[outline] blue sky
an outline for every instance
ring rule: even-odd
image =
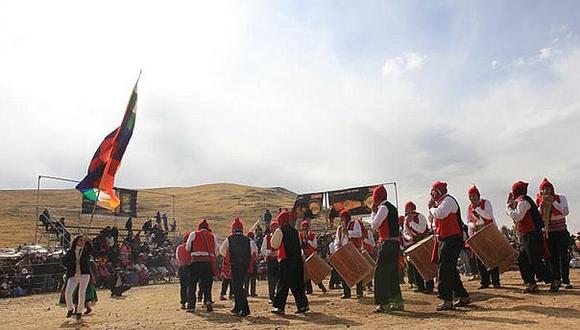
[[[104,1],[94,4],[76,1],[5,1],[0,4],[0,120],[3,124],[0,189],[33,188],[38,173],[82,179],[90,158],[102,138],[119,123],[135,76],[143,68],[136,130],[117,178],[117,185],[131,187],[187,186],[210,182],[233,182],[263,186],[282,186],[300,193],[397,180],[402,200],[412,199],[424,206],[430,182],[439,179],[449,181],[451,190],[465,205],[468,186],[474,182],[494,204],[499,221],[506,222],[502,205],[512,182],[521,179],[531,182],[533,192],[544,175],[554,181],[557,190],[569,197],[572,212],[580,197],[575,190],[580,183],[580,156],[574,151],[580,140],[577,130],[580,124],[580,28],[577,16],[580,6],[576,1],[239,1],[188,2]]]

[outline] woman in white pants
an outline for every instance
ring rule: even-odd
[[[63,263],[66,269],[67,281],[65,293],[65,300],[68,311],[66,317],[71,317],[73,313],[76,313],[76,319],[79,320],[82,314],[85,302],[85,296],[87,287],[90,280],[90,264],[89,262],[92,251],[92,247],[85,235],[78,235],[73,241],[63,260]],[[73,303],[73,293],[78,284],[78,296],[76,307]]]

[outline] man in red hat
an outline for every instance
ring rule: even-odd
[[[431,199],[428,205],[429,211],[434,220],[437,243],[434,247],[432,261],[438,263],[438,298],[444,301],[436,310],[451,310],[457,307],[463,307],[468,305],[471,301],[469,295],[463,285],[457,269],[457,260],[461,250],[464,245],[463,232],[464,225],[461,216],[459,205],[455,198],[448,194],[446,182],[438,181],[432,184],[431,193]],[[453,303],[454,296],[460,300]]]
[[[542,230],[544,226],[540,213],[535,203],[527,194],[528,183],[522,181],[518,181],[512,185],[512,191],[508,197],[506,212],[515,223],[517,232],[521,234],[521,249],[518,258],[518,263],[521,275],[527,287],[522,291],[525,293],[534,293],[538,291],[538,287],[536,283],[536,276],[548,283],[552,282],[550,292],[556,292],[558,288],[552,280],[551,272],[544,265],[542,258],[544,254],[544,238]]]
[[[317,240],[316,233],[310,230],[310,223],[308,220],[304,220],[301,224],[301,230],[299,233],[301,244],[302,252],[305,260],[313,254],[317,253]],[[308,280],[305,284],[305,290],[306,294],[312,294],[313,290],[312,285],[312,281]],[[328,292],[322,282],[318,284],[319,289],[324,293]]]
[[[234,297],[234,307],[230,312],[238,316],[243,317],[248,316],[250,312],[246,291],[244,289],[244,284],[247,277],[252,255],[258,252],[255,244],[251,244],[251,240],[243,234],[243,225],[240,219],[236,216],[231,225],[231,234],[222,244],[220,248],[220,253],[225,256],[229,257],[231,272],[231,286]]]
[[[492,205],[490,201],[481,198],[480,193],[475,185],[468,190],[468,197],[471,203],[468,205],[467,216],[468,235],[472,236],[484,227],[490,224],[494,223],[494,219]],[[500,268],[496,267],[490,271],[489,271],[479,258],[476,258],[477,266],[479,270],[481,280],[479,289],[485,289],[489,287],[492,283],[494,288],[501,288],[500,282],[499,269]]]
[[[191,255],[186,249],[186,243],[189,237],[190,233],[188,232],[183,235],[182,243],[177,246],[176,251],[176,260],[178,268],[179,279],[180,283],[180,299],[181,309],[184,310],[186,309],[186,304],[193,304],[195,288],[190,280],[190,265],[192,260]]]
[[[378,251],[374,276],[374,298],[376,307],[375,312],[380,313],[385,313],[393,311],[404,310],[403,300],[400,288],[398,271],[401,252],[400,249],[400,233],[398,221],[398,212],[396,207],[387,200],[387,192],[384,185],[379,185],[373,189],[372,197],[373,203],[371,218],[371,229],[379,233]]]
[[[249,231],[246,236],[250,239],[250,244],[254,246],[251,247],[254,253],[252,253],[247,278],[246,278],[244,287],[247,295],[253,297],[257,297],[256,290],[256,286],[258,262],[258,250],[257,245],[255,239],[255,235],[253,231]]]
[[[186,248],[190,253],[192,258],[192,262],[190,266],[191,281],[194,288],[196,288],[198,282],[203,293],[204,303],[206,307],[207,311],[213,311],[211,296],[212,285],[214,273],[215,258],[218,254],[217,248],[218,244],[216,238],[209,229],[209,225],[206,219],[201,219],[198,225],[198,229],[190,234],[187,240]],[[191,312],[195,311],[195,291],[193,294],[194,302],[188,303],[187,310]]]
[[[420,213],[416,211],[416,206],[412,201],[408,201],[405,205],[405,216],[403,228],[403,240],[405,248],[409,247],[425,238],[429,235],[429,227],[426,218]],[[434,283],[433,279],[423,279],[420,274],[412,263],[409,263],[409,272],[417,285],[417,289],[414,290],[415,292],[430,293],[434,290]]]
[[[287,211],[282,211],[277,215],[276,220],[279,224],[279,228],[274,233],[271,240],[271,246],[277,250],[277,255],[280,267],[280,277],[278,287],[271,312],[275,314],[284,315],[286,303],[289,289],[291,290],[296,302],[297,309],[296,313],[304,313],[310,310],[307,297],[306,298],[304,283],[304,265],[301,254],[301,246],[298,231],[289,223],[293,220],[291,213]]]
[[[334,243],[334,250],[336,251],[343,246],[350,242],[361,252],[363,249],[363,233],[364,225],[358,220],[353,220],[348,210],[345,209],[340,212],[340,224],[337,228]],[[341,280],[343,291],[343,295],[340,299],[347,299],[351,297],[351,289],[343,278]],[[357,299],[363,297],[363,293],[364,287],[362,281],[356,284]]]
[[[263,242],[261,248],[261,255],[265,258],[266,262],[266,268],[268,284],[269,302],[273,303],[280,275],[279,272],[279,264],[277,258],[277,250],[272,247],[271,243],[272,233],[275,232],[278,227],[278,222],[272,221],[270,224],[269,230],[266,234]]]
[[[540,185],[536,201],[539,206],[540,215],[546,215],[548,222],[547,232],[549,247],[551,255],[550,262],[553,277],[559,287],[562,282],[567,290],[572,288],[569,277],[569,272],[570,262],[568,256],[568,250],[570,239],[570,235],[567,229],[566,221],[566,217],[569,213],[568,203],[565,196],[555,194],[553,184],[544,178]]]

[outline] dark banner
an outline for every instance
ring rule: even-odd
[[[296,211],[297,218],[300,219],[308,218],[312,219],[320,217],[322,215],[323,201],[324,193],[313,193],[309,194],[304,194],[297,196],[294,206],[294,210]]]
[[[376,185],[368,186],[333,191],[329,192],[329,202],[332,209],[331,214],[337,215],[341,210],[346,209],[353,215],[364,215],[372,213],[372,190]]]
[[[110,215],[125,217],[137,217],[137,191],[128,189],[118,188],[114,188],[115,191],[120,200],[120,204],[114,212],[111,212],[110,210],[97,206],[95,210],[95,214]],[[91,214],[93,211],[94,203],[83,196],[82,205],[82,214]]]

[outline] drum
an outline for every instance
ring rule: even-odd
[[[369,253],[366,250],[361,253],[363,256],[371,266],[373,270],[373,271],[370,272],[362,281],[365,286],[373,280],[374,276],[374,269],[376,265],[376,263],[375,261]]]
[[[331,266],[325,261],[316,253],[311,254],[306,260],[305,265],[305,269],[313,283],[317,284],[317,285],[321,283],[331,272]]]
[[[431,262],[431,258],[434,244],[435,244],[435,239],[433,235],[429,235],[429,236],[418,242],[413,245],[406,250],[405,249],[405,253],[423,278],[426,281],[437,277],[437,265]]]
[[[476,255],[489,270],[499,266],[500,273],[507,271],[517,260],[518,253],[509,243],[507,239],[500,231],[494,223],[492,223],[487,225],[477,232],[466,241]]]
[[[349,287],[353,287],[357,283],[361,281],[373,272],[373,268],[361,253],[350,241],[347,244],[340,248],[333,254],[329,260],[330,263],[336,270]]]

